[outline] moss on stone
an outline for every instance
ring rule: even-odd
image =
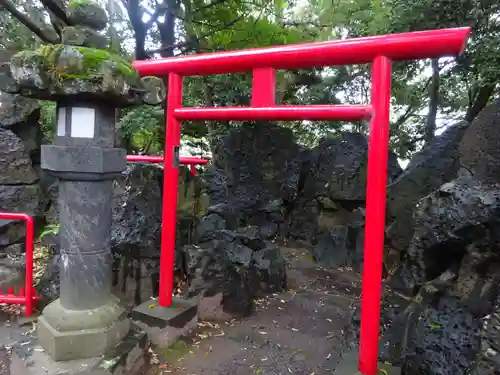
[[[73,0],[68,3],[68,7],[75,7],[82,6],[90,4],[98,6],[98,4],[93,1],[87,0]]]
[[[49,69],[53,67],[57,62],[57,58],[59,57],[60,53],[64,47],[64,45],[43,45],[33,52],[35,53],[43,58],[45,65],[46,68]]]
[[[133,78],[138,77],[137,73],[130,63],[121,57],[113,53],[106,50],[101,50],[84,47],[75,47],[82,53],[84,60],[84,65],[90,69],[97,68],[104,62],[109,61],[114,62],[116,65],[117,71],[124,76]]]
[[[77,46],[68,46],[59,44],[57,45],[45,45],[40,47],[34,51],[22,51],[13,56],[13,60],[14,64],[21,66],[26,64],[36,56],[40,58],[43,63],[43,68],[49,73],[55,74],[59,79],[79,79],[94,80],[100,76],[100,70],[103,64],[107,62],[115,63],[116,71],[126,79],[138,79],[138,74],[130,63],[121,57],[109,51]],[[74,66],[68,67],[59,67],[58,63],[61,52],[66,48],[70,48],[80,53],[82,57],[83,64],[83,68]]]
[[[42,65],[43,62],[44,64],[44,57],[39,54],[35,51],[26,50],[15,54],[11,59],[11,63],[14,65],[19,66],[30,66],[34,64]]]

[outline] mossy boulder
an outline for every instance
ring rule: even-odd
[[[109,44],[109,40],[105,36],[100,34],[96,31],[90,28],[81,26],[82,27],[65,27],[62,31],[62,41],[64,45],[82,46],[91,48],[102,49],[106,49]]]
[[[96,30],[103,30],[107,25],[108,19],[105,10],[99,5],[93,2],[86,0],[75,0],[69,2],[67,9],[67,15],[68,19],[72,25],[87,26]]]
[[[1,86],[19,87],[19,91],[23,96],[45,100],[57,100],[63,97],[74,97],[94,99],[101,98],[119,105],[138,104],[142,102],[140,91],[144,89],[138,74],[129,62],[109,51],[77,46],[59,45],[45,45],[34,51],[22,51],[13,56],[10,63],[10,73],[12,82],[8,82]]]
[[[11,95],[0,93],[0,127],[10,128],[20,137],[20,127],[25,124],[38,123],[38,118],[40,109],[40,105],[38,101],[27,99],[17,95]],[[26,143],[29,139],[23,139]]]
[[[10,69],[11,76],[17,85],[18,88],[23,89],[24,92],[39,91],[45,91],[49,89],[50,85],[50,76],[44,68],[44,57],[34,51],[23,51],[13,56],[11,60]]]
[[[19,85],[13,80],[10,69],[10,64],[8,62],[0,64],[0,91],[13,94],[19,93],[20,89]]]

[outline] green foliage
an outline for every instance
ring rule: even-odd
[[[227,50],[280,45],[304,41],[304,37],[297,29],[285,28],[272,22],[267,19],[253,19],[250,17],[244,19],[237,23],[230,29],[226,29],[219,32],[214,35],[206,46],[211,49],[227,49]]]
[[[119,126],[128,146],[128,152],[142,152],[148,154],[157,154],[163,152],[163,144],[164,124],[162,119],[158,112],[158,108],[144,105],[124,111],[119,121]]]
[[[39,236],[40,239],[44,238],[46,236],[51,234],[56,235],[59,233],[60,229],[60,224],[58,223],[56,224],[51,224],[47,225]]]
[[[52,143],[54,139],[56,126],[56,103],[51,101],[40,101],[41,109],[41,115],[40,120],[41,124],[41,128],[44,139],[43,140],[44,143]]]
[[[84,6],[90,4],[94,4],[96,3],[88,0],[70,0],[68,4],[68,8],[78,8],[76,7]]]

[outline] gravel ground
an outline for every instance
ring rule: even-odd
[[[6,349],[2,348],[1,350],[0,348],[0,375],[9,375],[9,366],[10,364],[9,359],[9,355]]]

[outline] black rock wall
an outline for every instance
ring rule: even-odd
[[[395,227],[391,231],[402,239],[402,262],[392,281],[392,286],[414,297],[411,305],[395,320],[404,322],[405,329],[398,329],[408,337],[404,341],[402,355],[391,359],[402,364],[406,375],[435,374],[459,374],[490,375],[500,373],[500,338],[498,334],[500,263],[500,176],[498,172],[500,132],[500,101],[485,108],[471,124],[459,124],[447,131],[441,138],[436,140],[434,149],[425,149],[417,156],[413,166],[425,161],[426,169],[405,172],[395,184],[391,192],[406,192],[401,203],[396,202],[397,196],[393,197],[392,213],[399,212],[397,219],[402,225],[404,212],[411,212],[413,216],[411,222],[407,216],[405,234]],[[426,194],[406,199],[412,191]],[[400,335],[393,334],[389,341],[396,342],[401,339]],[[433,166],[435,171],[425,171]]]
[[[388,188],[387,213],[391,223],[388,229],[387,233],[390,246],[400,252],[404,252],[409,245],[413,232],[412,215],[418,201],[455,177],[460,167],[459,154],[459,146],[469,125],[467,122],[460,122],[451,126],[442,134],[434,138],[429,145],[413,156],[407,167]]]
[[[39,155],[41,134],[38,120],[40,115],[40,109],[36,101],[25,99],[21,97],[0,93],[0,211],[26,213],[37,219],[43,219],[44,213],[44,206],[46,202],[43,192],[43,187],[40,183]],[[24,243],[25,233],[25,224],[13,221],[0,219],[0,258],[5,257],[11,253],[19,254],[20,244]]]
[[[243,125],[230,131],[215,148],[213,160],[204,177],[211,203],[205,216],[201,218],[197,233],[197,245],[185,248],[188,258],[192,294],[223,294],[222,304],[225,311],[234,314],[245,315],[251,312],[251,299],[267,291],[278,291],[286,288],[285,262],[273,242],[279,240],[295,240],[308,242],[313,257],[324,266],[351,266],[360,270],[362,261],[364,217],[368,139],[360,133],[339,133],[338,137],[323,139],[315,149],[305,149],[297,144],[290,129],[267,123]],[[395,156],[391,152],[388,181],[393,181],[401,171]],[[253,283],[256,274],[261,282]]]

